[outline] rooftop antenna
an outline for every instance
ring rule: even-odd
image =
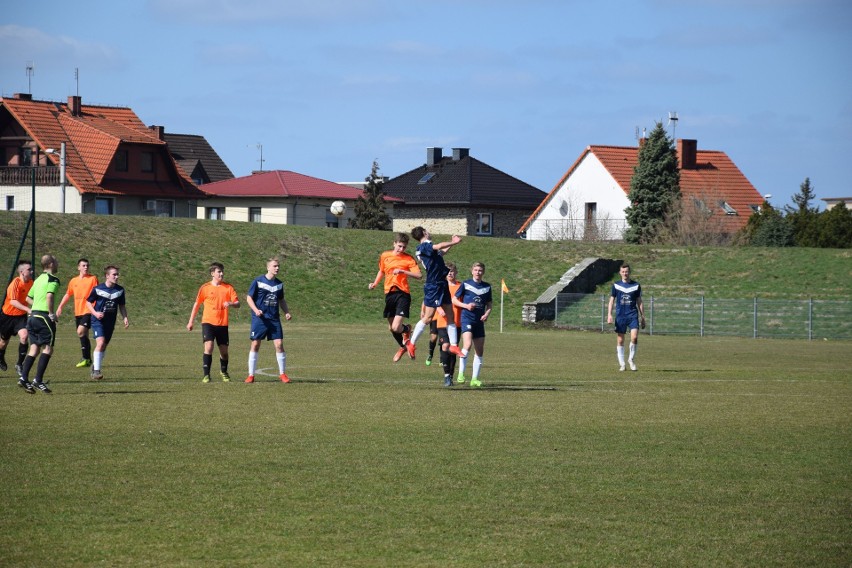
[[[672,126],[672,139],[676,141],[676,127],[678,119],[677,113],[676,111],[672,111],[668,113],[668,125]]]
[[[75,67],[74,74],[76,86],[76,96],[80,97],[79,96],[79,68]]]
[[[638,142],[640,138],[639,128],[638,124],[635,128],[634,137],[637,142]]]
[[[259,151],[260,152],[260,156],[259,160],[260,166],[259,171],[263,172],[263,164],[265,160],[264,161],[263,154],[263,147],[262,143],[259,142],[255,144],[255,146]],[[251,145],[247,145],[247,147],[249,146]]]
[[[31,83],[31,79],[34,74],[34,65],[32,61],[28,61],[26,67],[26,72],[28,79],[28,92],[31,96],[32,92]]]

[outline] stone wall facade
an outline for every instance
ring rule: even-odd
[[[393,231],[409,233],[415,226],[423,226],[434,234],[478,236],[489,236],[507,238],[518,238],[517,230],[533,211],[476,207],[447,207],[397,206],[394,211],[394,216],[392,225]],[[478,217],[482,213],[490,213],[492,217],[492,233],[487,235],[477,233]]]

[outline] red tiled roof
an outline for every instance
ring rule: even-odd
[[[0,102],[42,149],[59,149],[62,142],[66,142],[66,175],[70,183],[82,193],[117,194],[122,192],[102,186],[105,175],[120,143],[125,142],[161,147],[165,145],[136,115],[130,108],[81,105],[79,114],[74,116],[66,103],[3,97]],[[177,182],[167,183],[150,183],[151,195],[198,198],[204,195],[175,163]],[[59,154],[52,154],[50,159],[58,166]],[[140,195],[146,195],[144,186],[139,185]]]
[[[703,200],[708,208],[718,214],[723,214],[717,201],[724,200],[738,215],[724,215],[726,231],[734,232],[745,226],[752,212],[751,205],[760,205],[763,201],[763,197],[733,162],[724,152],[708,150],[696,150],[696,166],[680,169],[680,187],[683,201],[692,207],[692,198]],[[520,229],[519,232],[526,230],[542,209],[589,154],[595,155],[624,192],[629,195],[631,179],[638,160],[639,148],[598,145],[591,145],[583,152]]]
[[[364,194],[362,190],[313,177],[286,170],[273,170],[203,185],[203,190],[210,195],[224,197],[297,197],[353,200]],[[402,201],[399,199],[385,196],[386,201]]]

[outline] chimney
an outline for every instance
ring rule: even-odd
[[[677,147],[678,165],[679,169],[696,169],[697,149],[697,140],[683,139],[677,139]]]
[[[453,160],[458,161],[464,158],[469,156],[469,148],[453,148]]]
[[[164,141],[164,126],[161,126],[153,125],[149,127],[150,129],[157,138],[158,140],[163,141]]]
[[[72,116],[81,116],[81,107],[82,105],[80,96],[68,96],[68,108]]]
[[[442,156],[442,148],[438,147],[427,147],[427,153],[426,166],[433,166],[441,162]]]
[[[15,93],[14,96],[15,99],[22,100],[31,101],[32,99],[32,94],[30,93]]]

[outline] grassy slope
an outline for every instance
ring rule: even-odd
[[[190,220],[80,215],[38,214],[37,223],[38,253],[51,252],[59,257],[63,282],[74,275],[76,259],[86,255],[98,270],[110,262],[122,267],[122,283],[128,290],[132,318],[140,325],[172,325],[185,322],[199,285],[208,278],[206,266],[216,259],[226,265],[226,278],[242,293],[257,274],[263,273],[267,256],[278,255],[283,259],[282,275],[293,315],[313,321],[363,322],[380,318],[381,291],[367,291],[367,284],[376,275],[378,254],[392,246],[393,233]],[[845,299],[849,296],[848,282],[852,273],[849,250],[739,248],[724,247],[667,248],[595,243],[544,242],[468,237],[446,257],[459,265],[463,276],[472,262],[480,259],[487,264],[486,280],[496,285],[503,277],[512,291],[505,299],[506,326],[519,326],[522,303],[533,300],[578,261],[591,256],[627,259],[647,295],[733,297]],[[17,246],[19,226],[12,226],[12,214],[0,212],[0,247],[6,266],[0,267],[5,274],[9,270],[7,257]],[[419,300],[421,286],[413,285],[415,302]],[[247,311],[235,315],[238,323],[247,318]]]

